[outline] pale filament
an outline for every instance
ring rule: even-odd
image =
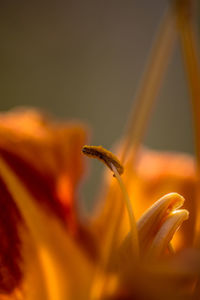
[[[149,118],[155,100],[161,88],[163,81],[171,55],[173,51],[176,39],[176,33],[174,23],[174,17],[171,9],[164,17],[159,29],[158,35],[157,35],[150,54],[143,77],[135,97],[133,106],[128,124],[127,132],[125,134],[125,142],[122,151],[121,158],[121,162],[124,164],[130,150],[133,151],[133,157],[136,152],[142,140]]]
[[[116,168],[112,163],[111,166],[111,167],[119,184],[123,197],[125,201],[126,208],[128,213],[130,226],[131,234],[132,245],[134,257],[137,258],[139,257],[139,248],[138,233],[137,226],[131,203],[130,199],[123,181]]]
[[[199,64],[197,41],[195,33],[194,26],[192,19],[192,15],[191,8],[189,2],[184,6],[177,7],[177,28],[179,32],[182,51],[189,83],[194,120],[195,147],[196,161],[197,187],[197,197],[196,201],[197,209],[196,208],[197,213],[194,243],[200,249],[200,137],[200,75],[200,62]]]

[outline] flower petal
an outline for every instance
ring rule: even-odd
[[[168,289],[167,294],[163,296],[163,299],[168,299],[167,295],[175,295],[175,298],[180,291],[178,289],[175,294],[173,289],[170,291],[174,284],[166,284],[164,278],[168,278],[164,268],[160,270],[162,277],[158,278],[156,273],[154,274],[152,268],[151,276],[148,270],[154,263],[158,264],[158,257],[161,262],[166,258],[165,254],[168,249],[168,246],[176,231],[181,225],[183,221],[188,218],[188,211],[184,209],[176,209],[181,207],[184,201],[183,197],[175,193],[171,193],[161,198],[148,209],[137,222],[139,239],[140,242],[141,260],[140,264],[136,270],[136,267],[131,259],[131,243],[130,234],[128,234],[119,249],[115,264],[117,267],[122,283],[128,286],[127,288],[131,294],[137,293],[144,296],[149,293],[152,295],[152,299],[157,296],[159,300],[162,292]],[[183,279],[185,274],[181,268],[180,273]],[[142,286],[146,287],[144,292]],[[158,287],[154,282],[159,283]]]
[[[26,188],[20,181],[3,159],[0,157],[0,175],[3,179],[20,213],[22,217],[33,245],[33,248],[30,253],[26,252],[23,256],[23,258],[27,258],[27,263],[23,268],[28,273],[24,274],[22,285],[24,295],[22,299],[31,300],[57,300],[69,298],[75,299],[88,293],[92,280],[93,268],[92,263],[76,243],[66,231],[64,227],[55,217],[49,218],[45,211],[41,210],[38,204]],[[32,281],[30,285],[29,275],[30,271],[27,267],[33,259],[38,267],[38,275],[41,279],[39,288],[32,294]],[[32,279],[37,282],[37,277]],[[19,264],[23,266],[24,261]],[[85,276],[81,277],[84,271]],[[32,256],[34,252],[36,254]],[[27,277],[29,283],[27,283]]]
[[[123,177],[123,181],[124,181],[132,201],[132,205],[136,219],[140,218],[142,214],[147,209],[161,197],[166,194],[173,192],[177,192],[187,199],[185,207],[190,213],[190,217],[186,225],[183,224],[173,240],[173,244],[177,250],[183,247],[183,245],[191,245],[194,231],[195,213],[195,196],[196,180],[194,162],[193,158],[191,156],[183,154],[166,152],[160,152],[141,149],[136,160],[136,165],[133,165],[132,155],[128,158]],[[129,231],[129,227],[128,216],[122,205],[121,207],[117,203],[118,192],[116,187],[114,188],[109,175],[107,179],[104,195],[101,199],[102,201],[96,208],[96,214],[91,223],[91,227],[96,235],[100,245],[102,244],[102,237],[106,236],[108,229],[113,221],[113,211],[119,210],[116,214],[118,219],[118,229],[115,234],[115,238],[119,244],[123,241]]]
[[[182,248],[185,246],[191,246],[193,239],[195,216],[196,215],[195,208],[196,207],[195,202],[196,179],[194,159],[188,155],[179,153],[161,152],[146,150],[142,150],[138,157],[134,173],[134,167],[131,167],[131,161],[129,161],[129,175],[132,180],[130,180],[128,189],[130,194],[132,193],[134,196],[133,208],[138,219],[144,211],[158,199],[164,195],[173,192],[180,194],[186,199],[185,207],[190,213],[190,217],[187,223],[183,224],[173,240],[173,245],[177,250]]]
[[[22,284],[24,288],[29,287],[33,279],[37,291],[39,291],[40,282],[44,282],[44,275],[41,269],[41,262],[40,253],[45,253],[39,250],[37,244],[30,233],[29,219],[35,220],[33,227],[41,233],[46,226],[45,240],[48,232],[48,245],[41,249],[48,249],[48,255],[42,254],[42,262],[46,259],[46,263],[54,261],[52,258],[47,260],[49,256],[49,250],[58,239],[60,234],[61,240],[56,244],[58,256],[55,260],[59,261],[59,273],[70,278],[69,273],[77,269],[69,266],[73,264],[87,266],[91,271],[92,257],[95,252],[89,236],[76,217],[76,188],[83,170],[83,163],[81,153],[81,148],[85,141],[86,134],[84,128],[76,124],[63,124],[51,122],[35,110],[14,112],[0,116],[0,145],[1,165],[0,192],[1,198],[0,223],[1,227],[0,232],[1,241],[0,250],[0,294],[11,294],[18,299]],[[22,189],[18,189],[11,179],[10,185],[5,176],[7,169],[16,178],[18,185],[27,191],[29,201],[23,201],[23,208],[27,210],[28,217],[24,221],[24,216],[16,201],[23,196]],[[34,292],[30,299],[45,299],[45,293],[39,292],[37,296]],[[42,214],[42,226],[37,217]],[[37,214],[33,216],[35,205],[37,209]],[[62,265],[65,254],[68,257]],[[32,203],[32,207],[27,207],[28,203]]]
[[[182,223],[188,216],[188,211],[183,209],[179,210],[176,210],[183,205],[184,201],[183,197],[176,193],[171,193],[164,196],[160,199],[155,202],[140,218],[137,223],[138,233],[140,245],[140,253],[141,257],[146,256],[150,257],[149,252],[153,257],[153,252],[157,253],[167,249],[167,247],[173,236],[175,232]],[[124,240],[120,247],[120,255],[126,256],[130,251],[131,247],[130,238],[130,233]]]
[[[164,253],[169,243],[173,237],[174,234],[184,221],[188,219],[189,214],[187,210],[183,209],[181,209],[171,213],[166,219],[160,229],[157,233],[151,244],[150,248],[148,252],[148,257],[150,256],[157,257]]]
[[[136,219],[139,219],[144,211],[161,197],[166,194],[173,192],[177,192],[187,199],[185,207],[190,213],[190,217],[187,223],[182,225],[172,242],[176,250],[180,249],[184,246],[188,246],[192,244],[193,238],[195,219],[196,212],[195,209],[196,185],[197,181],[196,180],[194,160],[191,156],[179,153],[160,152],[143,149],[138,153],[138,157],[133,159],[132,155],[127,159],[127,163],[125,167],[125,173],[124,178],[129,194],[132,198],[132,204]],[[128,218],[126,212],[121,222],[119,234],[119,240],[123,240],[127,233],[128,229]],[[105,205],[104,214],[105,214],[108,204]]]
[[[25,110],[23,111],[15,111],[8,114],[4,114],[0,116],[0,153],[4,158],[17,173],[21,180],[32,190],[39,202],[44,203],[54,213],[64,219],[65,215],[68,219],[72,215],[75,204],[75,190],[83,170],[83,161],[80,154],[82,145],[85,141],[86,135],[84,128],[76,124],[57,123],[49,120],[42,114],[34,110]]]

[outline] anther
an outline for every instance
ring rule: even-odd
[[[120,175],[124,172],[124,169],[120,162],[115,155],[111,152],[107,150],[101,146],[89,146],[85,145],[82,149],[82,152],[89,157],[98,159],[104,163],[109,168],[113,171],[112,165],[114,165]]]

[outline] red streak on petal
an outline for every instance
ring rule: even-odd
[[[21,219],[16,206],[11,197],[6,187],[0,179],[0,207],[1,205],[0,214],[0,293],[11,293],[20,283],[22,277],[21,268],[20,239],[18,233],[18,229],[21,222]]]
[[[16,174],[21,181],[26,187],[33,196],[37,202],[41,205],[41,209],[44,209],[49,216],[53,215],[59,218],[62,223],[66,226],[66,230],[68,230],[68,234],[72,234],[79,244],[82,249],[87,253],[89,257],[93,258],[97,257],[97,250],[94,244],[93,238],[89,231],[83,226],[81,224],[76,210],[75,203],[75,187],[76,183],[71,182],[71,177],[68,175],[63,175],[60,177],[54,177],[50,174],[42,174],[37,170],[28,162],[19,157],[15,154],[3,149],[4,150],[0,149],[0,153],[7,163]]]
[[[61,202],[57,195],[55,178],[50,174],[42,174],[36,169],[31,164],[15,154],[10,152],[6,150],[0,149],[0,153],[5,160],[11,168],[14,171],[21,181],[33,196],[38,203],[43,206],[43,207],[47,212],[52,213],[58,217],[61,221],[66,221],[68,215],[70,211],[70,207],[69,203],[65,203]],[[40,159],[38,156],[38,160]]]

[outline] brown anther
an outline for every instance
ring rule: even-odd
[[[115,155],[111,152],[107,150],[101,146],[89,146],[85,145],[82,149],[82,152],[89,157],[98,159],[104,163],[108,167],[113,171],[112,166],[113,165],[117,170],[120,175],[124,172],[124,169],[120,162]]]

